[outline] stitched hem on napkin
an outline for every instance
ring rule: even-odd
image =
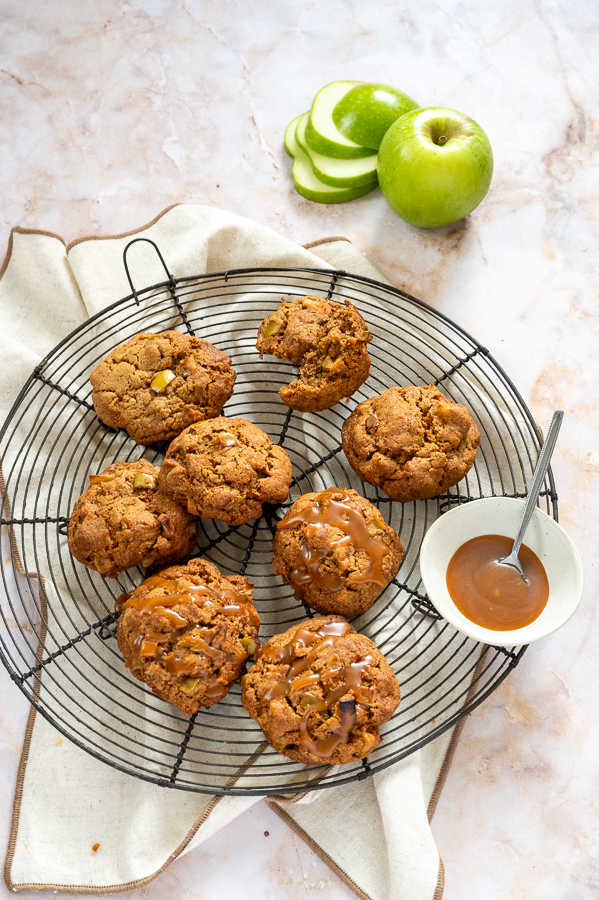
[[[277,808],[271,798],[266,801],[270,808],[280,816],[286,823],[327,865],[361,900],[372,900],[371,896],[364,891],[320,846],[309,834],[302,829],[284,809]],[[442,900],[444,888],[444,867],[441,858],[439,858],[439,867],[437,884],[431,900]]]
[[[64,239],[59,235],[49,231],[36,229],[28,229],[20,226],[16,226],[11,229],[9,237],[6,254],[2,264],[0,267],[0,279],[2,278],[9,264],[12,255],[13,247],[13,233],[24,234],[33,234],[51,237],[57,239],[64,245],[65,243]]]

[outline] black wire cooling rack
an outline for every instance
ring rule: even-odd
[[[406,293],[373,280],[339,271],[297,268],[249,268],[188,278],[172,278],[160,255],[168,280],[136,292],[124,257],[132,293],[91,318],[65,338],[32,372],[0,433],[4,514],[12,545],[11,565],[2,569],[5,593],[0,610],[0,655],[13,680],[42,715],[75,744],[119,770],[164,786],[215,794],[267,794],[320,789],[361,779],[402,759],[449,729],[490,695],[518,663],[526,648],[482,647],[440,618],[423,592],[418,567],[419,547],[430,524],[450,507],[486,496],[524,497],[541,444],[540,433],[514,385],[484,347],[446,317]],[[351,623],[376,642],[397,674],[403,698],[392,720],[383,728],[383,743],[363,762],[337,768],[305,767],[281,757],[265,743],[260,729],[242,709],[238,684],[218,705],[188,717],[156,697],[127,671],[117,649],[115,599],[143,580],[143,570],[130,570],[116,580],[105,579],[75,561],[67,549],[67,523],[75,500],[88,486],[88,476],[117,460],[133,460],[143,456],[159,466],[166,447],[140,448],[125,433],[105,426],[92,410],[89,373],[111,350],[141,331],[174,329],[202,336],[230,355],[238,375],[235,391],[223,414],[252,419],[288,452],[295,471],[289,504],[300,494],[334,485],[355,487],[371,500],[400,535],[407,552],[400,570],[369,611]],[[341,424],[357,403],[394,385],[433,383],[471,409],[483,436],[474,467],[465,479],[443,497],[406,504],[393,503],[377,489],[359,481],[345,460],[340,441]],[[281,301],[305,295],[351,300],[362,313],[372,333],[370,378],[350,400],[324,412],[305,414],[287,409],[278,396],[279,387],[292,379],[294,367],[270,358],[261,361],[254,347],[258,325]],[[200,520],[197,554],[213,561],[226,574],[244,572],[254,583],[263,640],[312,614],[271,571],[273,529],[285,510],[266,506],[262,518],[233,529],[216,520]],[[557,499],[550,471],[540,498],[547,512],[557,518]]]

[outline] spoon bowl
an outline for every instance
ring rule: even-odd
[[[454,553],[468,540],[490,533],[511,537],[516,533],[525,503],[520,499],[497,497],[473,501],[454,508],[436,520],[425,536],[421,547],[420,564],[422,579],[429,598],[441,616],[462,632],[478,641],[495,646],[512,647],[530,643],[548,635],[564,625],[573,614],[580,603],[584,582],[582,564],[578,553],[570,538],[557,522],[538,508],[534,509],[527,529],[525,543],[539,558],[545,569],[549,584],[549,596],[545,608],[533,622],[521,628],[508,631],[492,630],[476,624],[463,615],[453,602],[447,586],[447,568]]]

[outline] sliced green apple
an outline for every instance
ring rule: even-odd
[[[361,83],[356,81],[338,81],[330,84],[321,89],[315,97],[312,106],[308,123],[306,127],[306,140],[309,148],[322,155],[342,159],[349,159],[365,157],[371,155],[372,150],[363,146],[344,136],[338,129],[333,121],[332,114],[335,107],[347,92]]]
[[[303,114],[296,117],[290,122],[285,131],[284,138],[284,146],[288,156],[294,158],[298,148],[296,136],[297,125]]]
[[[299,119],[296,131],[296,139],[300,147],[308,156],[315,175],[324,183],[336,187],[352,187],[377,182],[377,154],[362,158],[354,159],[338,159],[321,155],[310,149],[307,144],[305,134],[309,113],[305,113]]]
[[[297,142],[296,135],[297,125],[302,116],[297,116],[287,127],[284,140],[286,152],[294,159],[292,174],[295,186],[300,195],[312,201],[322,203],[339,203],[356,199],[372,191],[377,185],[376,181],[352,187],[335,187],[324,183],[315,175],[309,158]]]
[[[333,108],[332,119],[338,130],[348,139],[377,151],[386,132],[396,119],[414,109],[418,108],[418,104],[407,94],[389,85],[377,83],[359,83],[345,93]]]

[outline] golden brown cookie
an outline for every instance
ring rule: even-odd
[[[342,447],[351,466],[361,479],[382,488],[391,499],[403,502],[431,498],[444,493],[462,479],[472,467],[480,440],[480,433],[467,408],[450,400],[434,386],[395,387],[358,405],[342,426]]]
[[[117,633],[118,645],[127,666],[137,679],[145,682],[155,694],[190,715],[202,707],[209,707],[221,700],[244,670],[246,661],[259,645],[257,638],[260,621],[252,599],[253,585],[243,576],[223,576],[213,563],[197,558],[182,566],[171,567],[147,579],[128,596],[124,595]]]
[[[242,418],[219,417],[191,426],[171,443],[160,471],[159,484],[163,490],[187,506],[189,512],[202,518],[217,518],[234,527],[261,516],[263,503],[278,504],[287,499],[292,476],[291,462],[283,449],[273,444],[269,437],[257,426]]]
[[[144,445],[172,439],[192,423],[217,416],[233,391],[236,374],[227,355],[203,339],[171,330],[159,334],[142,333],[116,349],[91,373],[92,399],[96,412],[105,424],[117,428],[124,428],[137,443]]]
[[[396,532],[385,523],[376,507],[354,490],[333,488],[321,492],[302,495],[290,508],[278,524],[273,542],[273,570],[294,589],[296,598],[321,613],[336,613],[352,619],[370,608],[381,591],[397,573],[405,551]]]
[[[189,557],[196,540],[197,520],[181,505],[160,490],[157,484],[159,469],[143,458],[135,462],[116,462],[107,467],[102,473],[89,476],[91,486],[76,502],[71,515],[68,530],[68,545],[75,559],[104,576],[113,578],[128,568],[141,565],[147,568],[166,565]]]
[[[367,378],[370,370],[370,358],[366,348],[371,336],[364,320],[355,307],[346,299],[344,306],[326,299],[315,297],[302,297],[288,303],[283,299],[278,310],[267,317],[260,325],[256,345],[261,357],[266,354],[300,365],[299,379],[280,389],[281,400],[289,407],[304,411],[316,411],[330,408],[344,398],[351,396]]]
[[[256,661],[242,681],[242,702],[251,717],[258,722],[271,746],[280,753],[301,763],[327,765],[348,763],[362,759],[378,746],[381,739],[379,726],[390,719],[400,700],[400,687],[394,674],[383,655],[369,638],[358,633],[340,616],[328,616],[307,620],[268,640],[256,654]]]

